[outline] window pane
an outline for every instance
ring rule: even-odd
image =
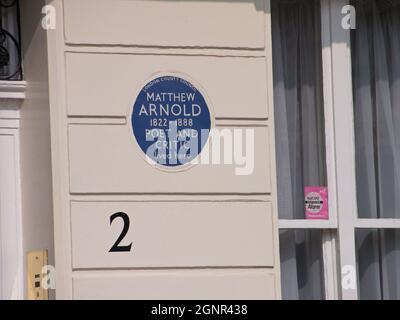
[[[274,93],[278,193],[279,215],[281,219],[305,219],[304,191],[306,187],[326,187],[325,139],[323,97],[322,90],[322,55],[320,29],[320,10],[319,1],[301,0],[288,1],[272,0],[272,18]]]
[[[0,80],[21,80],[22,75],[21,71],[20,32],[19,27],[19,8],[17,0],[0,1]]]
[[[281,270],[282,298],[293,300],[319,300],[324,299],[323,270],[322,239],[322,231],[318,230],[280,230],[280,248]]]
[[[368,229],[364,230],[359,229],[356,233],[357,263],[358,267],[359,287],[359,294],[361,299],[377,299],[396,300],[400,299],[400,230],[389,229],[385,230]]]
[[[355,132],[356,156],[357,198],[359,218],[400,218],[400,55],[400,0],[387,1],[377,0],[358,0],[353,2],[357,13],[357,28],[352,33],[352,52]]]

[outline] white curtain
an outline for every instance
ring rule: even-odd
[[[353,2],[357,15],[357,27],[352,34],[352,53],[356,154],[357,200],[359,218],[400,218],[400,0],[358,0]],[[400,299],[400,231],[358,230],[357,239],[360,297],[367,299]]]
[[[321,68],[320,17],[319,1],[307,0],[272,0],[272,13],[274,92],[278,193],[279,219],[304,219],[304,186],[326,186],[323,105],[321,88],[322,78]],[[282,231],[280,235],[280,243],[283,299],[323,299],[321,236],[320,231],[298,231]]]

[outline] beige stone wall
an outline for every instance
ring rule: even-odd
[[[271,299],[280,297],[273,116],[269,1],[190,1],[54,0],[49,2],[56,7],[58,28],[49,32],[50,89],[52,147],[55,209],[57,292],[59,298],[105,298],[166,299],[170,298],[215,299]],[[255,129],[255,171],[247,176],[236,176],[232,166],[197,166],[181,172],[166,173],[150,166],[140,157],[129,125],[131,108],[139,87],[155,73],[170,71],[182,73],[200,83],[213,105],[216,128],[233,127]],[[121,210],[129,215],[131,227],[123,241],[134,245],[132,252],[110,253],[109,249],[121,231],[122,223],[110,226],[110,215]]]

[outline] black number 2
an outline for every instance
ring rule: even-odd
[[[117,240],[109,251],[110,252],[129,252],[131,251],[132,243],[128,245],[124,246],[120,245],[120,244],[128,232],[130,225],[130,221],[129,217],[126,213],[122,212],[120,212],[113,214],[110,218],[110,226],[116,218],[122,218],[124,225],[123,229],[120,235]]]

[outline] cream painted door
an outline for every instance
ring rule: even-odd
[[[55,237],[58,298],[93,299],[272,299],[280,298],[273,119],[269,0],[199,1],[54,0],[50,2],[57,12],[57,29],[48,31],[55,214]],[[137,91],[155,74],[184,74],[198,84],[212,105],[212,122],[218,130],[250,130],[254,136],[254,170],[245,175],[237,175],[234,163],[217,165],[198,164],[184,171],[165,172],[143,161],[143,153],[135,143],[130,122]]]

